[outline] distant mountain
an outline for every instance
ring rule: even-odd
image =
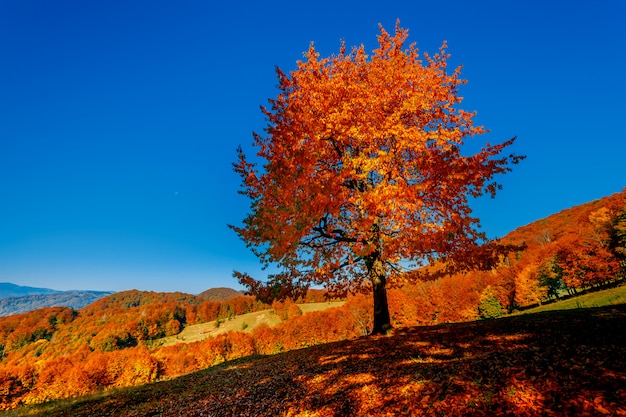
[[[16,297],[9,297],[0,299],[0,316],[7,316],[15,314],[23,313],[42,308],[49,307],[63,306],[78,309],[88,305],[105,296],[112,294],[112,292],[94,291],[60,291],[48,290],[54,293],[42,294],[35,294]]]
[[[13,297],[19,297],[28,295],[39,294],[49,294],[57,293],[61,292],[56,290],[45,288],[40,288],[25,286],[21,286],[11,283],[5,282],[0,284],[0,298]]]
[[[228,299],[244,295],[244,292],[235,290],[230,288],[220,287],[218,288],[212,288],[205,291],[197,295],[199,296],[197,297],[211,301],[216,301],[216,302],[228,300]]]

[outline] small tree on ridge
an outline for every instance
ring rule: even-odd
[[[387,279],[408,261],[418,266],[437,260],[448,271],[488,265],[497,245],[477,246],[488,241],[477,229],[479,220],[471,216],[468,198],[490,193],[493,197],[500,187],[493,179],[494,175],[507,172],[523,156],[498,156],[515,138],[498,145],[487,145],[474,155],[462,156],[462,146],[466,139],[485,132],[485,128],[472,125],[473,114],[456,108],[462,100],[458,95],[460,68],[447,75],[445,43],[437,54],[422,61],[414,45],[403,48],[409,33],[397,23],[393,37],[380,26],[379,45],[370,58],[362,46],[348,51],[343,43],[337,55],[321,59],[312,44],[297,68],[288,75],[277,68],[280,94],[269,101],[271,108],[261,107],[268,121],[265,136],[254,133],[254,143],[264,164],[261,170],[248,160],[240,147],[234,169],[242,177],[243,193],[251,200],[251,207],[242,227],[231,226],[265,265],[276,264],[280,271],[261,283],[244,273],[235,272],[235,276],[254,293],[269,298],[279,298],[306,290],[311,285],[322,285],[335,293],[372,289],[374,301],[374,323],[372,333],[384,333],[391,327],[386,295]]]

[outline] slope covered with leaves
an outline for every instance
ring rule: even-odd
[[[393,416],[404,415],[453,416],[474,415],[545,416],[626,415],[626,357],[622,354],[626,341],[626,304],[607,307],[551,312],[486,321],[401,329],[391,336],[371,337],[322,345],[267,357],[257,356],[226,363],[210,369],[172,380],[63,403],[55,403],[21,410],[9,415],[86,416],[309,416]]]

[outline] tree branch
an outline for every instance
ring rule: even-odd
[[[358,242],[356,238],[348,237],[344,230],[338,228],[328,231],[328,218],[331,216],[326,212],[323,217],[319,221],[318,225],[311,229],[318,234],[312,237],[307,241],[303,241],[302,244],[312,248],[323,248],[338,243],[353,243]],[[327,239],[331,242],[312,244],[316,239]]]

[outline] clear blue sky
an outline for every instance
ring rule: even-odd
[[[490,237],[496,237],[565,208],[617,192],[626,187],[626,102],[626,3],[620,0],[583,2],[537,0],[523,1],[319,1],[315,2],[189,1],[47,1],[1,0],[0,5],[0,281],[62,289],[182,291],[192,293],[219,286],[241,287],[230,275],[235,268],[262,277],[258,262],[226,225],[241,222],[249,203],[237,194],[239,179],[231,169],[238,144],[251,151],[252,133],[266,126],[258,107],[277,94],[274,66],[290,71],[312,40],[324,56],[336,52],[342,38],[350,45],[364,44],[368,50],[375,48],[379,22],[392,32],[397,17],[421,50],[433,53],[447,39],[452,65],[464,65],[463,109],[478,111],[476,121],[491,129],[491,133],[475,140],[475,146],[519,136],[514,150],[529,157],[511,173],[499,178],[505,187],[496,199],[483,198],[473,205]]]

